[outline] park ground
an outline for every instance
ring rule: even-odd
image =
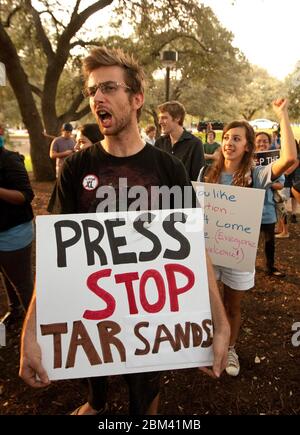
[[[179,370],[163,373],[161,381],[161,397],[159,413],[163,415],[200,415],[205,414],[240,415],[291,415],[300,414],[300,336],[292,345],[293,325],[300,320],[300,259],[299,252],[300,230],[300,217],[298,214],[298,224],[290,224],[290,239],[276,240],[277,265],[288,274],[285,279],[271,278],[265,274],[261,243],[258,251],[257,264],[256,286],[245,298],[243,306],[243,321],[239,343],[237,350],[240,357],[241,367],[240,375],[235,378],[224,375],[217,381],[209,378],[197,369]],[[7,346],[0,349],[0,415],[49,415],[66,414],[87,400],[85,380],[54,381],[50,386],[42,390],[35,390],[27,386],[18,377],[20,327],[9,328],[7,332]],[[109,398],[110,414],[126,414],[128,410],[127,389],[121,376],[110,377]],[[36,215],[44,214],[52,187],[52,183],[39,183],[32,181],[36,197],[33,204]],[[0,288],[0,315],[6,311],[3,289]]]

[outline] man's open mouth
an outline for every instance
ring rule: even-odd
[[[109,127],[111,125],[112,121],[112,116],[108,111],[104,110],[101,110],[97,111],[97,114],[103,127]]]

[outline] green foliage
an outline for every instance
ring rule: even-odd
[[[13,92],[11,88],[8,83],[8,85],[4,87],[0,87],[1,112],[1,116],[3,124],[11,127],[14,126],[20,125],[22,121],[21,118],[19,108],[15,97]]]
[[[299,61],[296,66],[294,71],[286,78],[286,86],[288,90],[288,97],[290,101],[289,111],[292,120],[300,122],[300,61]]]
[[[230,102],[236,108],[236,117],[242,117],[247,120],[262,116],[265,117],[273,117],[274,115],[272,110],[270,110],[272,101],[282,94],[282,83],[278,80],[270,76],[267,71],[259,67],[253,65],[251,69],[244,77],[244,84],[236,92]]]
[[[222,27],[211,9],[195,1],[162,0],[158,1],[148,0],[138,0],[131,2],[132,7],[128,7],[128,2],[120,1],[120,6],[117,11],[118,15],[117,27],[119,20],[128,20],[133,30],[133,36],[127,39],[113,36],[106,41],[109,45],[120,45],[137,56],[143,65],[147,73],[150,91],[147,95],[146,101],[147,105],[154,106],[162,102],[164,94],[164,81],[154,82],[152,75],[155,70],[162,70],[163,66],[160,59],[160,53],[164,50],[177,50],[179,58],[176,64],[176,78],[171,79],[171,99],[177,99],[183,103],[190,114],[202,117],[220,117],[215,114],[220,113],[223,101],[227,96],[233,94],[243,81],[243,76],[248,71],[249,66],[242,53],[232,46],[233,35]]]
[[[110,27],[110,37],[104,37],[101,28],[96,33],[102,35],[96,40],[91,40],[94,36],[83,18],[81,26],[69,29],[73,36],[67,41],[68,35],[64,33],[80,12],[79,3],[74,1],[67,4],[58,0],[41,0],[33,2],[26,0],[1,0],[1,20],[5,17],[11,17],[7,32],[13,41],[23,67],[35,90],[35,102],[43,118],[44,125],[50,125],[53,134],[57,131],[64,119],[87,121],[82,110],[86,103],[77,99],[83,84],[80,73],[80,58],[90,44],[105,45],[109,47],[120,47],[136,56],[143,66],[147,77],[146,103],[143,118],[143,123],[155,121],[157,105],[164,101],[165,89],[164,70],[160,57],[162,50],[177,50],[179,57],[175,70],[171,71],[171,87],[170,99],[177,99],[185,105],[188,113],[200,119],[220,119],[225,122],[242,116],[248,119],[260,113],[266,114],[270,103],[278,94],[279,82],[272,78],[264,71],[255,67],[251,68],[242,53],[232,45],[233,35],[221,25],[211,9],[195,0],[118,0],[113,14],[114,19]],[[13,96],[12,91],[8,85],[5,89],[0,89],[0,96],[7,102],[2,109],[6,120],[13,124],[19,124],[21,120],[18,107]],[[300,94],[300,88],[290,88],[295,117]],[[27,8],[32,2],[38,14],[46,40],[41,37],[32,9]],[[129,36],[122,36],[120,29],[124,22],[131,26],[132,32]],[[53,76],[51,62],[56,64],[62,71],[54,78],[57,82],[51,81]],[[67,52],[68,56],[65,61],[61,61],[61,55]],[[45,50],[48,43],[52,54]],[[78,105],[72,106],[73,101],[78,101]],[[89,2],[94,5],[101,2]],[[157,70],[160,74],[153,75]],[[10,16],[15,7],[15,13]],[[63,42],[65,46],[61,51]]]
[[[27,172],[32,172],[32,164],[31,159],[29,155],[26,155],[25,158],[25,165]]]

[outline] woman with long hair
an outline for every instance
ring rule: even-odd
[[[297,155],[296,146],[287,111],[288,103],[286,99],[277,99],[273,104],[273,108],[280,121],[281,131],[281,151],[280,158],[266,166],[255,167],[253,159],[255,148],[255,134],[253,129],[247,121],[234,121],[225,126],[222,137],[221,151],[219,157],[212,166],[208,167],[204,174],[200,174],[199,178],[205,182],[239,186],[247,188],[252,187],[266,189],[295,162]],[[244,272],[221,266],[214,266],[217,280],[222,282],[224,286],[224,303],[231,329],[231,333],[226,372],[232,376],[238,376],[240,369],[239,359],[235,347],[239,334],[241,319],[241,302],[245,291],[254,287],[254,280],[255,272]]]

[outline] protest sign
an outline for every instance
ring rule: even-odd
[[[255,262],[260,229],[265,190],[207,183],[192,182],[194,187],[199,201],[204,212],[204,221],[205,243],[207,250],[211,257],[213,264],[232,268],[243,271],[253,271],[255,268]]]
[[[265,166],[273,162],[279,158],[280,154],[280,150],[276,149],[278,150],[270,150],[258,152],[257,151],[254,155],[254,159],[256,166]]]
[[[212,365],[212,326],[206,269],[202,209],[194,209],[65,215],[37,216],[37,339],[42,349],[43,363],[51,379],[64,379]]]

